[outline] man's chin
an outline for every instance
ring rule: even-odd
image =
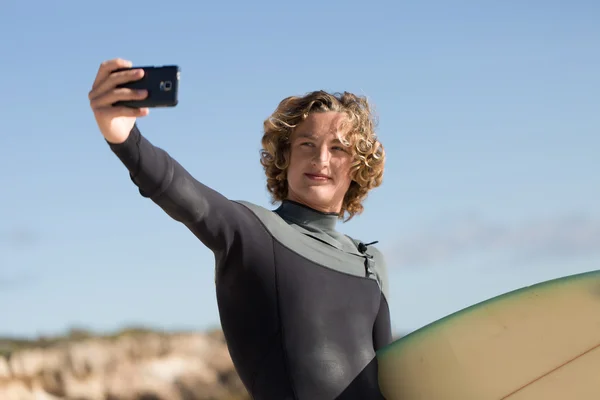
[[[307,189],[304,195],[309,199],[316,201],[323,202],[331,202],[333,197],[331,192],[328,188],[316,186],[312,186]]]
[[[321,190],[317,187],[312,187],[304,192],[302,195],[302,200],[306,203],[311,204],[311,207],[320,209],[327,208],[335,208],[336,204],[334,197],[330,190]]]

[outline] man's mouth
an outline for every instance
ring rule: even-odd
[[[305,177],[306,175],[309,179],[317,181],[326,181],[331,178],[330,177],[326,175],[322,174],[319,174],[305,173]]]

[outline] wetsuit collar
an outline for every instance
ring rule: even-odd
[[[349,237],[339,232],[335,229],[338,219],[338,214],[321,212],[297,202],[289,200],[284,200],[279,208],[274,210],[280,217],[297,230],[302,233],[347,253],[363,257],[363,255],[358,251],[357,246]]]
[[[329,231],[330,232],[335,231],[336,224],[338,220],[338,214],[321,212],[297,202],[289,200],[284,200],[276,212],[284,219],[302,226],[311,230]]]

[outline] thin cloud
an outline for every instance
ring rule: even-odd
[[[5,231],[0,231],[0,244],[18,247],[29,247],[34,245],[38,243],[39,239],[39,234],[30,229],[22,228],[15,228]]]
[[[29,229],[19,228],[21,229],[14,228],[9,230],[0,231],[0,292],[5,292],[24,288],[36,283],[39,278],[37,275],[26,271],[10,268],[3,256],[7,250],[16,250],[21,253],[29,250],[39,242],[41,236],[36,232]]]
[[[22,289],[22,288],[27,287],[33,284],[37,281],[37,278],[31,275],[25,274],[14,276],[8,276],[0,277],[0,291],[6,291]]]
[[[445,263],[475,256],[491,256],[514,262],[525,262],[567,259],[585,256],[600,255],[600,220],[581,215],[571,215],[549,219],[529,221],[513,226],[494,223],[475,217],[461,218],[415,234],[402,236],[390,254],[390,264],[402,267],[420,267]]]

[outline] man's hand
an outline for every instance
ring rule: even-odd
[[[99,68],[92,89],[89,93],[89,101],[99,128],[103,136],[108,142],[117,144],[125,141],[134,125],[137,117],[147,116],[149,112],[148,108],[115,107],[111,105],[118,101],[145,99],[147,91],[139,91],[126,88],[117,88],[118,85],[141,79],[144,74],[143,70],[137,69],[115,72],[113,71],[123,68],[132,68],[132,62],[121,59],[113,59],[102,63]]]

